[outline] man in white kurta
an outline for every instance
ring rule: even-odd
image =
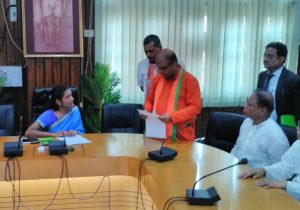
[[[248,158],[248,165],[253,168],[257,168],[270,165],[280,161],[282,155],[287,151],[289,147],[289,143],[287,138],[278,124],[271,118],[269,118],[257,125],[253,124],[253,120],[249,118],[246,118],[241,126],[239,136],[235,145],[231,152],[235,156],[240,159],[244,158]]]
[[[149,88],[151,80],[151,78],[149,78],[149,73],[148,73],[150,70],[153,69],[153,77],[157,76],[158,70],[158,66],[157,68],[156,64],[152,64],[149,62],[150,61],[146,58],[144,59],[138,63],[137,70],[137,81],[138,87],[139,85],[141,89],[144,93],[145,98],[146,97],[148,88]],[[152,68],[151,68],[151,64],[152,66]]]
[[[255,91],[248,100],[244,108],[244,114],[249,117],[245,119],[241,126],[239,136],[235,146],[230,153],[240,159],[244,158],[248,158],[248,165],[253,168],[258,168],[262,167],[267,166],[280,161],[281,157],[289,148],[289,143],[287,138],[280,127],[270,116],[274,107],[271,103],[273,103],[273,98],[271,94],[267,92],[263,91]]]
[[[261,187],[268,188],[275,188],[284,189],[289,194],[299,201],[300,201],[300,142],[300,128],[298,124],[297,130],[298,140],[294,142],[290,149],[282,156],[281,161],[272,165],[257,169],[252,169],[239,175],[239,178],[247,178],[251,177],[256,178],[260,178],[266,176],[267,179],[256,182],[256,185]]]
[[[287,192],[298,200],[300,201],[300,140],[297,140],[292,146],[282,157],[281,161],[277,163],[270,166],[264,167],[264,168],[266,172],[266,178],[271,179],[277,180],[281,181],[284,180],[283,187]],[[292,180],[290,181],[284,181],[290,179],[292,178]]]

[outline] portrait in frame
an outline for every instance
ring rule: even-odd
[[[23,47],[24,57],[83,57],[82,17],[82,4],[81,0],[22,0]]]

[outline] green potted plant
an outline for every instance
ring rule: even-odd
[[[0,103],[2,104],[4,103],[7,96],[4,96],[6,95],[2,93],[2,89],[4,86],[7,79],[8,78],[4,75],[0,74]]]
[[[4,76],[0,74],[0,89],[1,87],[0,92],[5,83],[7,78]]]
[[[101,129],[101,117],[102,107],[103,103],[119,103],[121,96],[120,92],[119,85],[121,81],[116,72],[112,72],[109,65],[96,63],[93,72],[91,76],[83,76],[81,81],[83,104],[83,120],[85,128],[87,132],[99,132]]]

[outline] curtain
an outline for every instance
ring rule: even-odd
[[[289,50],[286,66],[292,70],[296,69],[297,48],[300,37],[300,33],[296,26],[296,8],[300,0],[96,0],[95,5],[95,27],[96,33],[95,44],[95,58],[96,62],[109,64],[113,70],[121,77],[121,102],[143,103],[144,97],[136,81],[136,71],[137,63],[145,57],[143,49],[143,38],[150,34],[157,34],[161,39],[163,47],[172,49],[183,62],[187,70],[193,74],[199,81],[204,106],[214,107],[223,106],[241,106],[256,87],[257,80],[259,72],[264,70],[263,63],[263,55],[265,46],[271,41],[280,41],[286,44]]]

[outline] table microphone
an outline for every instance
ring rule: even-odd
[[[248,162],[247,158],[244,158],[239,161],[239,162],[235,164],[222,169],[216,171],[206,175],[198,179],[194,184],[192,189],[188,189],[186,190],[186,194],[189,204],[194,205],[211,205],[216,202],[222,199],[220,197],[217,192],[215,188],[216,187],[211,187],[205,190],[195,190],[195,187],[198,182],[203,179],[214,174],[222,171],[237,165],[244,165],[248,163]]]
[[[22,122],[23,118],[24,117],[20,116],[20,126],[19,137],[17,142],[5,142],[4,145],[4,156],[7,157],[11,157],[22,156],[23,154],[23,143],[21,139],[22,135]]]
[[[166,140],[163,140],[162,144],[159,150],[148,152],[148,157],[152,160],[154,160],[158,162],[165,162],[171,160],[173,160],[177,155],[177,151],[167,147],[163,147],[164,143],[166,142],[168,138],[164,139]],[[192,124],[193,123],[190,122],[186,123],[187,124],[178,130],[180,131],[188,127],[192,126]]]
[[[49,154],[52,155],[60,155],[67,154],[69,150],[66,144],[65,136],[63,131],[57,118],[56,119],[56,120],[58,124],[60,130],[63,136],[64,140],[63,141],[57,140],[59,141],[50,141],[49,144]]]

